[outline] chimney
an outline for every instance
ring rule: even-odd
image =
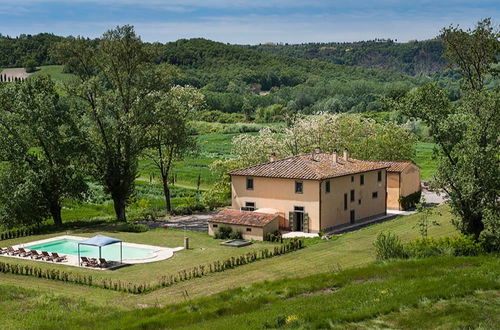
[[[338,162],[338,153],[337,149],[335,149],[332,155],[333,155],[333,163],[335,166]]]
[[[321,148],[320,147],[316,147],[315,149],[315,153],[317,154],[321,153]]]
[[[348,161],[349,157],[349,152],[348,148],[344,148],[343,155],[343,159],[344,161]]]
[[[270,157],[270,161],[273,162],[277,161],[277,157],[275,152],[271,152]]]

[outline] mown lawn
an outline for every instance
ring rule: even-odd
[[[156,329],[185,327],[195,329],[328,328],[379,328],[383,327],[413,329],[456,328],[480,327],[493,330],[500,321],[498,310],[500,302],[499,291],[500,259],[492,256],[477,257],[446,257],[417,260],[377,263],[354,269],[317,274],[297,279],[283,279],[249,285],[242,281],[239,287],[212,296],[195,299],[185,296],[185,302],[164,307],[159,306],[126,311],[111,303],[105,308],[87,301],[85,297],[69,296],[65,293],[47,292],[0,283],[0,302],[2,329],[41,328],[143,329]]]
[[[31,259],[0,258],[0,260],[11,263],[36,265],[44,269],[60,269],[68,272],[82,274],[90,274],[95,278],[117,279],[133,283],[140,283],[153,281],[162,276],[172,275],[184,269],[189,270],[196,266],[203,265],[219,260],[225,260],[233,256],[239,256],[255,250],[266,248],[272,249],[277,243],[257,242],[249,246],[238,248],[234,248],[220,245],[222,240],[217,240],[204,233],[161,228],[142,233],[120,232],[115,224],[109,224],[105,224],[46,235],[39,235],[10,240],[0,241],[1,247],[25,243],[66,234],[84,237],[90,237],[100,234],[118,238],[124,241],[166,247],[182,247],[184,238],[189,236],[190,244],[190,249],[176,252],[172,258],[158,262],[134,265],[111,271],[103,271],[67,266],[61,264],[45,263],[29,260]]]
[[[265,280],[299,277],[336,270],[364,266],[376,260],[373,242],[380,231],[393,231],[405,241],[419,237],[418,230],[415,226],[419,215],[410,215],[361,229],[357,231],[341,235],[335,240],[323,241],[292,253],[260,261],[233,269],[180,283],[142,295],[133,295],[85,287],[85,296],[90,296],[99,304],[115,304],[125,308],[132,308],[143,305],[152,306],[184,301],[187,295],[191,298],[201,297],[244,285]],[[151,278],[170,271],[177,271],[181,267],[196,263],[200,260],[213,260],[215,251],[221,251],[216,241],[204,234],[188,232],[187,235],[191,238],[193,250],[180,252],[171,259],[157,263],[136,265],[111,272],[113,277],[136,281],[142,278]],[[86,229],[81,231],[69,232],[77,235],[88,236],[98,232],[121,238],[127,241],[165,246],[181,246],[184,233],[172,230],[157,230],[145,233],[121,233],[108,230],[96,230]],[[34,278],[2,275],[0,283],[9,284],[23,283],[23,287],[29,287],[49,292],[59,287],[69,294],[78,295],[83,291],[82,286]],[[442,225],[430,228],[429,235],[434,237],[457,234],[456,230],[450,222],[451,216],[446,206],[441,206],[441,215],[432,215]],[[49,235],[7,241],[2,241],[2,245],[31,241],[50,236]],[[240,253],[244,250],[233,250],[226,253]],[[58,266],[70,271],[75,267]],[[24,261],[32,264],[36,262]],[[93,273],[97,271],[85,270]]]

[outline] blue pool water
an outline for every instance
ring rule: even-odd
[[[78,256],[78,240],[68,239],[63,239],[55,241],[27,246],[24,249],[52,252],[63,254]],[[123,259],[143,259],[151,256],[154,251],[152,249],[132,247],[123,245]],[[120,261],[120,243],[116,243],[116,244],[105,246],[101,248],[101,257],[110,260]],[[99,247],[84,245],[80,245],[80,256],[83,256],[95,258],[99,258]]]

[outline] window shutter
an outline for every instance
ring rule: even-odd
[[[289,227],[292,232],[294,229],[294,212],[289,212]]]
[[[303,231],[305,232],[309,232],[309,220],[308,213],[304,213],[303,218]]]

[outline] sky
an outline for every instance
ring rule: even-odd
[[[482,18],[491,17],[497,25],[500,17],[500,0],[434,0],[245,0],[86,0],[0,0],[0,34],[12,36],[45,32],[68,36],[100,37],[102,33],[119,25],[131,24],[144,41],[168,42],[183,38],[201,37],[218,41],[237,44],[256,44],[270,42],[292,43],[315,42],[337,42],[367,40],[381,38],[401,41],[430,39],[439,34],[440,29],[451,24],[469,28]]]

